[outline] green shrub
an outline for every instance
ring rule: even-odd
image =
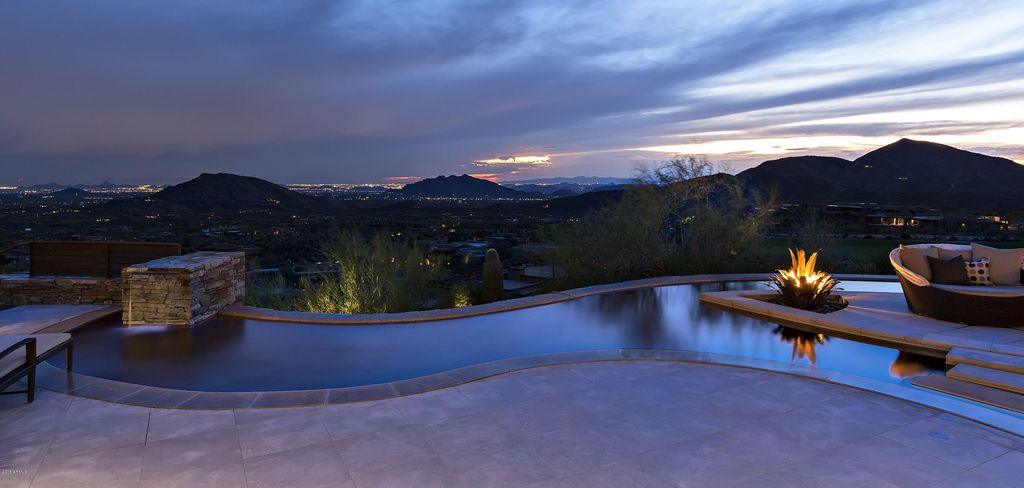
[[[470,286],[464,283],[457,283],[452,287],[450,305],[451,308],[462,308],[471,306],[475,304],[474,297],[478,295]]]
[[[367,238],[353,231],[337,232],[323,247],[324,259],[337,264],[338,272],[304,280],[303,291],[298,300],[298,307],[302,310],[325,313],[378,313],[397,312],[421,309],[435,305],[439,294],[437,284],[440,272],[440,263],[408,244],[392,241],[387,234],[379,233]]]

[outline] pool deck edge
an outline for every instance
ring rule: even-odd
[[[37,380],[40,387],[66,394],[115,403],[155,408],[184,409],[229,409],[307,407],[332,405],[382,400],[450,388],[500,375],[546,366],[605,361],[673,361],[752,369],[788,375],[835,384],[896,398],[964,418],[1024,438],[1024,418],[911,385],[897,384],[839,372],[752,358],[686,351],[637,349],[614,349],[549,354],[512,358],[469,366],[431,375],[388,383],[342,388],[292,391],[233,392],[217,392],[178,390],[139,385],[66,372],[48,363],[41,364]]]

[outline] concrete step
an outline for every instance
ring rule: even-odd
[[[912,380],[911,384],[979,402],[1024,414],[1024,395],[1019,394],[974,383],[959,380],[940,375],[930,375]]]
[[[962,348],[954,348],[946,355],[946,363],[951,366],[959,364],[966,364],[1004,371],[1020,374],[1024,374],[1024,357],[993,352]]]
[[[1000,389],[1019,394],[1024,394],[1024,375],[1015,373],[967,364],[959,364],[945,373],[948,378],[969,382]]]

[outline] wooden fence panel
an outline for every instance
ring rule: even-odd
[[[111,241],[36,241],[30,243],[30,276],[118,277],[123,267],[167,256],[180,255],[180,244],[170,243],[119,242]]]

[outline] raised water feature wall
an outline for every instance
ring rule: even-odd
[[[241,303],[244,299],[245,289],[245,258],[243,252],[198,252],[179,256],[166,257],[127,267],[122,270],[122,320],[125,325],[193,325],[213,315],[225,306]]]

